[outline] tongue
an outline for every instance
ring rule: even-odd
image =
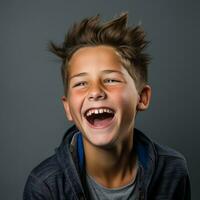
[[[112,118],[113,117],[107,117],[109,118],[101,119],[97,119],[99,118],[94,119],[93,126],[98,127],[105,127],[106,126],[111,122]]]

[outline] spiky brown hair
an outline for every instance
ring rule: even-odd
[[[147,82],[148,78],[148,72],[147,68],[150,60],[149,55],[144,52],[149,42],[145,38],[145,33],[141,26],[135,26],[127,27],[128,14],[123,12],[119,17],[115,18],[110,21],[104,23],[100,23],[100,16],[98,15],[88,18],[83,19],[80,23],[75,23],[68,32],[66,36],[62,45],[57,45],[50,41],[49,48],[51,52],[52,52],[62,59],[61,73],[64,85],[65,93],[67,93],[68,83],[68,72],[67,67],[70,59],[74,52],[83,47],[103,45],[107,45],[113,47],[120,56],[124,67],[125,67],[134,80],[136,84],[138,91]]]

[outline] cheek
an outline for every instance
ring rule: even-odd
[[[77,103],[80,101],[81,101],[81,100],[83,97],[83,92],[82,92],[79,90],[72,90],[74,91],[70,91],[69,94],[69,98],[72,103],[72,104]]]
[[[82,96],[81,92],[73,91],[74,92],[70,92],[69,95],[69,104],[71,109],[70,109],[72,114],[75,115],[76,115],[76,114],[81,112],[81,108],[83,101],[83,94]]]
[[[119,103],[121,107],[122,121],[122,125],[127,128],[128,128],[129,125],[133,123],[133,120],[135,120],[136,112],[137,103],[137,99],[135,93],[129,90],[127,91],[123,91],[121,95],[122,97],[119,102]]]
[[[137,93],[135,91],[128,88],[119,88],[112,92],[113,103],[114,102],[116,102],[117,105],[121,107],[121,108],[130,112],[130,111],[135,109],[136,108],[138,99],[137,98]]]

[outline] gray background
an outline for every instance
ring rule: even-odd
[[[200,12],[200,1],[196,0],[153,0],[129,0],[125,1],[109,0],[72,1],[62,0],[53,1],[49,0],[35,1],[23,0],[1,0],[0,5],[0,58],[1,62],[0,69],[0,136],[0,199],[7,200],[22,199],[22,192],[27,177],[31,169],[54,152],[54,148],[58,146],[65,131],[69,125],[66,120],[60,98],[64,94],[60,74],[60,62],[46,50],[49,39],[61,43],[65,32],[74,21],[78,21],[84,17],[90,16],[100,13],[105,21],[125,11],[129,11],[129,25],[141,21],[152,43],[148,51],[152,55],[153,60],[150,66],[149,79],[154,92],[149,110],[140,114],[137,119],[136,127],[140,128],[155,140],[159,142],[172,147],[184,154],[188,162],[191,179],[193,199],[199,199],[200,193],[198,189],[200,177],[199,169],[200,165],[199,154],[200,149],[199,138],[200,131],[199,126],[199,103],[200,97],[199,90],[200,82],[199,78],[200,70],[200,28],[199,24]]]

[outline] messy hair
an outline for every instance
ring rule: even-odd
[[[98,15],[88,18],[83,19],[80,23],[75,23],[70,29],[66,35],[64,41],[61,45],[57,45],[50,41],[49,48],[51,52],[52,52],[62,59],[61,73],[64,85],[65,93],[67,93],[68,83],[68,64],[73,54],[79,49],[83,47],[88,47],[92,46],[105,45],[113,47],[118,55],[121,57],[121,61],[123,65],[127,70],[134,80],[136,84],[137,89],[141,88],[148,80],[148,72],[147,67],[150,60],[149,55],[144,52],[149,42],[145,38],[146,36],[144,31],[140,25],[127,27],[128,13],[123,13],[118,17],[104,23],[100,23],[100,16]]]

